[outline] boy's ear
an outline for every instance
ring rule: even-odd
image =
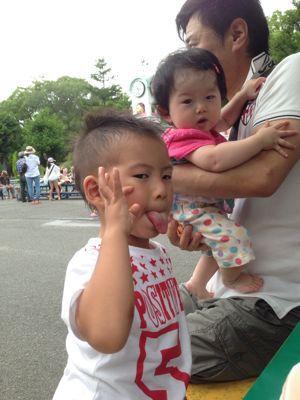
[[[97,179],[95,176],[89,175],[90,176],[86,176],[83,182],[83,187],[86,199],[88,203],[93,205],[97,208],[101,206],[103,204],[103,200],[99,192]]]
[[[166,121],[170,124],[172,123],[171,118],[168,111],[163,108],[159,106],[157,106],[157,111],[160,116]]]
[[[243,18],[237,18],[232,21],[232,22],[230,26],[230,32],[232,43],[232,51],[236,51],[241,49],[245,49],[247,47],[249,39],[248,30],[248,26],[246,22]]]

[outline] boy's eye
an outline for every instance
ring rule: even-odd
[[[172,179],[172,175],[170,174],[167,174],[163,175],[162,179],[163,177],[163,180],[171,180]]]
[[[134,177],[138,179],[144,179],[148,178],[148,175],[144,173],[140,174],[135,174]]]
[[[190,99],[186,99],[181,102],[184,104],[191,104],[192,100]]]

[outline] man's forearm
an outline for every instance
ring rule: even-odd
[[[181,165],[174,168],[172,180],[173,180],[174,191],[187,195],[194,196],[201,196],[226,198],[263,197],[271,196],[278,188],[289,172],[289,168],[283,168],[282,162],[286,161],[272,150],[267,152],[263,152],[251,160],[238,167],[232,169],[221,173],[212,173],[200,169],[191,164]]]

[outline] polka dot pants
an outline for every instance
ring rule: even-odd
[[[203,237],[203,242],[209,246],[210,250],[204,253],[207,255],[213,256],[220,268],[226,268],[237,267],[246,264],[255,258],[250,238],[246,229],[239,224],[227,218],[227,215],[215,207],[196,208],[193,204],[182,203],[176,205],[173,210],[173,218],[182,224],[192,224],[194,232],[200,232]]]

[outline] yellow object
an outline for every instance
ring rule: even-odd
[[[256,378],[246,379],[247,380],[238,381],[223,383],[216,383],[194,384],[189,384],[187,392],[187,400],[242,400],[250,388],[254,383]]]

